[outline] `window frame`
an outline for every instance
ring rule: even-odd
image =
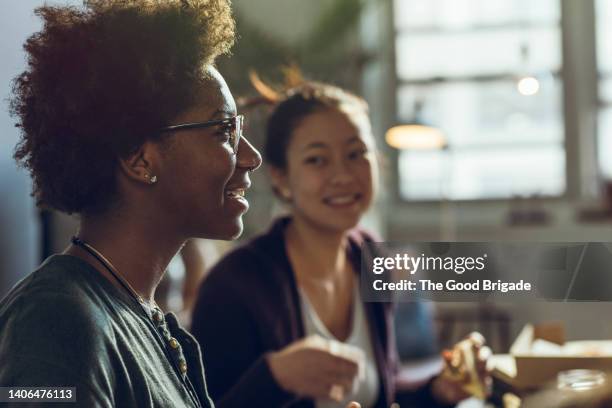
[[[561,66],[558,73],[552,73],[560,76],[562,97],[561,110],[565,156],[565,192],[555,196],[538,196],[525,199],[546,203],[556,203],[569,200],[596,199],[599,194],[599,184],[601,180],[598,168],[596,145],[597,133],[597,116],[589,113],[593,106],[599,104],[598,89],[598,76],[596,60],[596,35],[595,0],[583,0],[576,2],[569,0],[560,0]],[[464,203],[468,205],[481,203],[506,204],[514,198],[487,197],[475,199],[407,199],[402,196],[400,190],[399,157],[400,151],[390,147],[384,142],[384,151],[392,168],[389,175],[391,202],[401,206],[437,204],[443,202]],[[397,94],[400,87],[405,84],[415,83],[422,84],[427,81],[408,81],[400,79],[397,71],[396,50],[397,37],[405,30],[396,28],[393,1],[389,1],[387,11],[387,34],[390,39],[387,51],[390,62],[387,72],[392,75],[387,84],[387,89],[394,89],[390,96],[394,99],[390,104],[393,108],[393,115],[389,117],[388,126],[399,121]],[[478,75],[466,78],[480,81],[506,79],[508,74],[503,75]],[[433,78],[429,82],[440,80]],[[597,114],[600,107],[595,107]]]

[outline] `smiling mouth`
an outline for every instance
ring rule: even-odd
[[[233,190],[229,190],[226,192],[227,196],[231,197],[232,198],[244,198],[245,194],[245,189],[235,189]]]
[[[352,204],[360,200],[362,195],[359,193],[355,193],[353,194],[349,194],[341,195],[330,197],[328,197],[323,200],[325,204],[336,206],[344,206]]]

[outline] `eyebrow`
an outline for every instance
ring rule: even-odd
[[[349,140],[344,143],[347,144],[351,144],[356,142],[360,142],[364,143],[362,139],[361,138],[357,136],[354,136],[349,139]]]
[[[320,142],[314,142],[305,146],[302,150],[305,151],[310,149],[319,148],[325,148],[329,147],[324,143]]]
[[[302,150],[305,151],[310,149],[319,148],[329,148],[327,147],[329,146],[322,142],[314,142],[305,146]],[[348,145],[356,143],[364,143],[362,139],[357,136],[352,137],[344,143]]]

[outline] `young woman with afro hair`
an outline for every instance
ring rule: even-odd
[[[228,0],[96,0],[79,7],[45,5],[35,10],[44,27],[26,41],[27,69],[14,80],[11,106],[22,135],[14,157],[32,175],[34,196],[40,205],[80,216],[80,229],[64,252],[50,257],[36,270],[25,278],[0,302],[0,386],[15,387],[76,387],[61,395],[74,397],[78,407],[212,407],[205,383],[200,350],[194,338],[181,328],[172,314],[164,314],[153,301],[154,291],[172,257],[189,238],[233,239],[242,232],[242,214],[249,208],[243,192],[250,186],[249,173],[261,165],[260,155],[241,134],[243,119],[221,74],[213,66],[215,57],[228,51],[234,40],[234,25]]]

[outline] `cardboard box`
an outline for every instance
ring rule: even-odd
[[[566,342],[562,324],[549,323],[545,325],[526,325],[518,336],[510,350],[510,354],[493,356],[490,363],[493,369],[492,375],[518,391],[525,391],[538,388],[551,381],[555,381],[558,373],[565,370],[574,369],[598,369],[604,371],[612,371],[612,341],[578,341]]]

